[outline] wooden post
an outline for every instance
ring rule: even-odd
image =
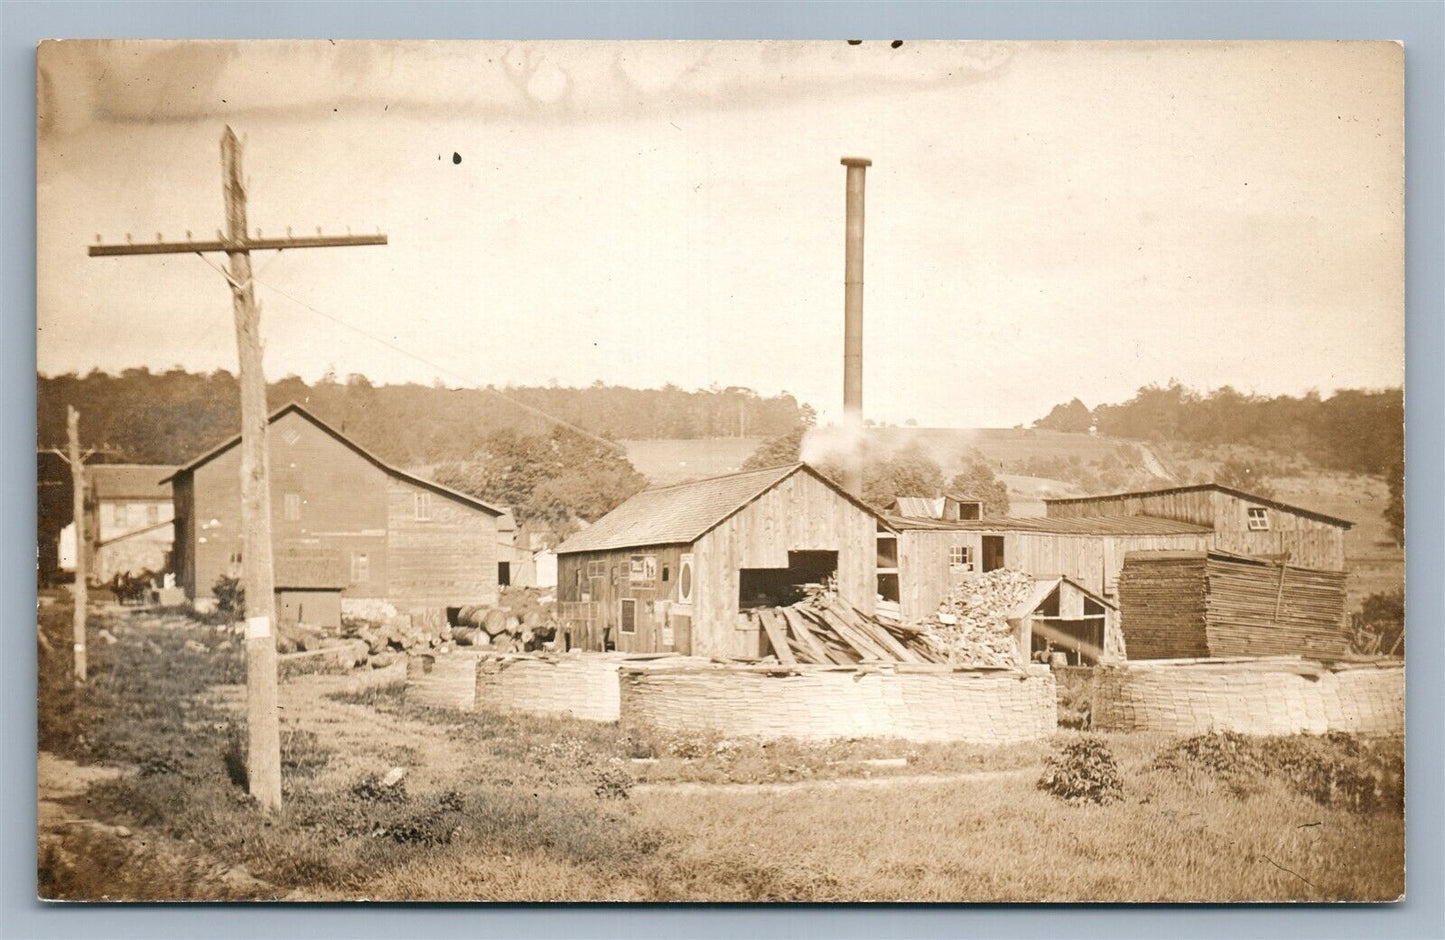
[[[277,703],[277,655],[273,633],[274,605],[268,448],[267,443],[268,417],[259,326],[260,313],[255,300],[250,255],[247,247],[246,193],[242,173],[241,144],[228,126],[221,138],[224,191],[229,240],[238,249],[228,251],[238,355],[242,429],[240,455],[243,583],[246,621],[248,780],[250,794],[268,811],[281,806],[279,723]]]
[[[87,679],[86,637],[88,590],[88,565],[85,516],[85,475],[79,440],[79,414],[73,406],[67,406],[68,460],[71,472],[73,495],[73,522],[75,534],[75,553],[73,635],[74,674],[76,681],[82,683]]]

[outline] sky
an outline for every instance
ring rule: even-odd
[[[198,255],[89,259],[92,243],[211,237],[224,224],[218,139],[227,124],[243,138],[251,227],[267,235],[384,231],[388,246],[256,254],[267,377],[364,374],[376,383],[747,386],[765,395],[787,390],[831,420],[841,416],[845,154],[872,158],[867,175],[864,417],[947,428],[1025,425],[1075,395],[1091,405],[1128,399],[1140,386],[1170,381],[1272,395],[1404,382],[1403,51],[1397,43],[817,43],[169,42],[49,42],[38,50],[37,369],[47,375],[134,367],[236,370],[229,287]]]

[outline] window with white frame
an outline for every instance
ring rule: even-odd
[[[1250,507],[1247,511],[1247,526],[1250,531],[1266,531],[1270,529],[1270,521],[1267,509],[1260,507]]]
[[[117,527],[125,527],[128,523],[128,506],[124,503],[117,502],[111,505],[112,524]]]
[[[969,571],[974,570],[974,552],[972,546],[952,546],[949,550],[949,562],[951,567]]]
[[[621,634],[631,635],[636,633],[636,600],[631,598],[622,598],[620,602],[620,623],[619,630]]]
[[[414,518],[418,521],[429,521],[431,518],[431,494],[427,492],[416,492],[414,495]]]
[[[299,521],[301,517],[301,498],[299,494],[291,493],[286,493],[284,496],[284,519],[287,521]]]

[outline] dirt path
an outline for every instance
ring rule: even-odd
[[[82,765],[41,750],[37,764],[37,810],[38,894],[44,899],[104,900],[112,896],[128,900],[145,899],[144,884],[162,885],[182,879],[188,896],[222,900],[273,899],[281,895],[273,886],[252,876],[242,865],[231,866],[204,855],[199,849],[146,831],[135,832],[124,826],[112,825],[77,813],[74,805],[93,785],[122,776],[121,769],[106,766]],[[160,897],[171,901],[185,898],[163,888]]]
[[[662,782],[636,784],[632,790],[632,794],[643,795],[654,793],[685,794],[727,794],[780,793],[813,790],[876,789],[897,786],[916,786],[937,785],[964,782],[980,782],[1017,777],[1038,773],[1038,767],[1027,767],[1008,770],[980,771],[954,774],[886,775],[867,777],[851,777],[763,783]]]

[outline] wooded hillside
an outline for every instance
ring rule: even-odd
[[[451,390],[412,384],[373,386],[364,376],[353,375],[342,381],[329,376],[311,385],[294,376],[270,384],[267,397],[273,409],[295,400],[388,462],[405,466],[465,459],[483,447],[484,440],[494,431],[511,430],[526,434],[549,434],[556,426],[511,402],[520,402],[608,439],[690,438],[782,435],[812,417],[811,409],[785,394],[765,398],[745,388],[688,391],[672,386],[656,389],[636,389],[598,384],[585,388],[549,387]],[[130,368],[116,376],[97,371],[84,375],[37,376],[38,443],[43,447],[64,445],[66,404],[75,405],[82,413],[82,437],[87,446],[105,444],[119,451],[114,459],[132,462],[184,463],[240,430],[236,378],[226,370],[203,374],[177,369],[162,373]]]

